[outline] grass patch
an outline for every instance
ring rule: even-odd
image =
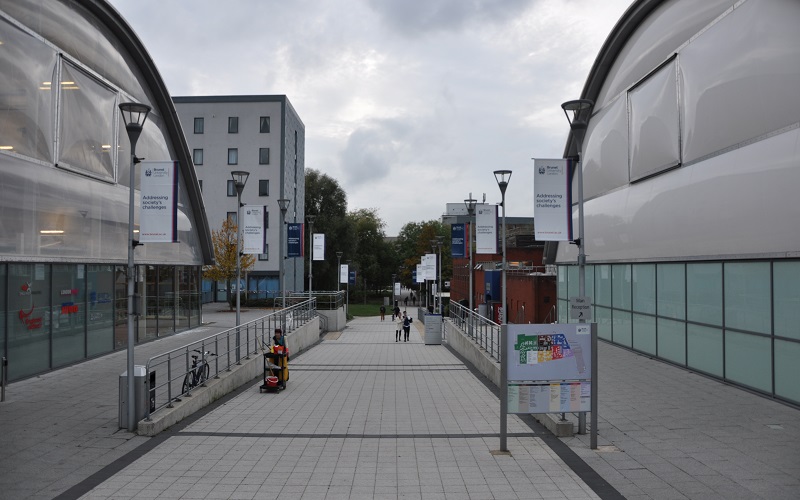
[[[349,316],[355,317],[359,317],[380,316],[380,307],[381,303],[377,302],[373,303],[362,304],[355,304],[351,302],[349,305]],[[389,311],[389,307],[387,305],[387,314],[391,314]]]

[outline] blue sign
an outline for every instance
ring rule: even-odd
[[[349,271],[348,283],[352,285],[356,285],[356,271]]]
[[[287,257],[303,257],[304,253],[304,232],[302,223],[287,223]]]
[[[465,235],[465,224],[460,223],[458,224],[452,224],[451,229],[451,256],[454,258],[463,258],[466,256]]]

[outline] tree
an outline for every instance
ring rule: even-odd
[[[212,231],[212,240],[214,247],[216,264],[212,266],[204,266],[203,271],[205,278],[215,281],[225,281],[227,285],[227,289],[231,291],[230,280],[235,280],[237,275],[236,258],[236,254],[238,230],[238,225],[229,218],[223,222],[221,229]],[[249,254],[241,255],[240,264],[242,273],[245,273],[253,267],[255,261],[255,257]],[[234,305],[229,301],[231,311]],[[237,292],[240,289],[237,283]]]
[[[398,259],[401,264],[401,282],[406,286],[412,285],[412,272],[420,262],[423,254],[434,253],[431,247],[431,241],[441,237],[443,244],[441,252],[442,258],[442,276],[444,280],[452,275],[452,261],[450,249],[451,245],[451,236],[450,227],[436,220],[422,222],[410,222],[402,227],[397,239],[396,244]]]
[[[305,214],[316,216],[313,224],[315,233],[325,233],[325,260],[313,262],[314,288],[318,290],[336,290],[337,286],[338,274],[336,255],[337,251],[343,251],[343,262],[354,257],[353,250],[355,246],[355,234],[347,219],[347,198],[344,191],[336,180],[329,176],[312,169],[307,169],[305,175]],[[310,255],[312,242],[310,237],[307,243],[306,255]]]
[[[391,282],[391,275],[397,268],[397,255],[393,245],[387,242],[384,230],[385,224],[378,215],[377,209],[372,208],[368,209],[359,209],[348,213],[348,221],[355,236],[355,247],[349,252],[354,255],[351,259],[354,263],[360,277],[361,284],[366,280],[366,287],[370,287],[376,292]]]

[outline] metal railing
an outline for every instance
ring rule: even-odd
[[[491,357],[499,361],[501,353],[500,350],[500,325],[470,310],[457,302],[451,302],[449,305],[449,316],[452,322],[481,347],[486,350]]]
[[[193,381],[194,373],[201,373],[205,369],[194,367],[191,358],[196,351],[199,362],[205,361],[208,365],[208,379],[219,378],[220,373],[228,371],[252,355],[256,355],[263,346],[269,346],[275,328],[281,328],[286,336],[317,316],[316,300],[312,298],[235,327],[150,358],[146,366],[146,379],[151,400],[145,412],[145,418],[149,418],[153,407],[155,412],[164,407],[170,407],[183,396],[188,396],[194,388],[205,386],[205,381],[197,385],[184,383],[188,380]],[[149,387],[150,375],[154,370],[156,374],[156,382],[154,387]],[[211,352],[207,358],[202,353]]]
[[[342,308],[345,302],[345,291],[314,291],[313,296],[317,302],[317,310],[336,310]],[[286,297],[296,300],[299,298],[307,300],[309,296],[308,293],[296,292]]]

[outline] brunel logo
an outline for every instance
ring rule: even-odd
[[[152,174],[152,170],[148,168],[148,169],[145,170],[145,176],[150,177]]]

